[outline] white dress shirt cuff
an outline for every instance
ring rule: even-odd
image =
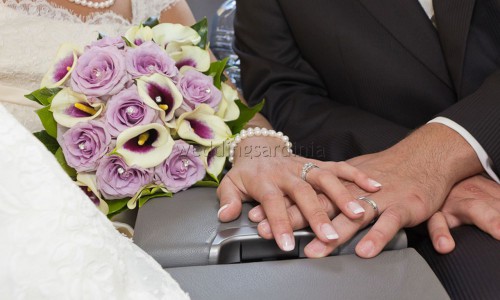
[[[439,123],[444,125],[452,129],[462,136],[465,140],[469,143],[476,153],[484,169],[489,176],[495,181],[500,184],[499,176],[493,171],[493,165],[492,161],[484,149],[474,137],[464,128],[460,125],[453,121],[447,118],[443,117],[437,117],[427,123]]]

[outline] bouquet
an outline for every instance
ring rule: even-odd
[[[89,196],[100,209],[110,217],[128,209],[140,207],[152,198],[168,196],[194,186],[217,186],[222,176],[228,153],[229,143],[235,133],[239,132],[261,107],[248,108],[239,100],[237,91],[225,82],[224,72],[227,60],[211,62],[207,39],[207,23],[206,18],[191,27],[167,23],[160,24],[157,19],[151,18],[138,26],[133,26],[123,36],[111,37],[99,34],[97,40],[82,48],[77,45],[63,44],[58,51],[54,63],[43,78],[40,88],[25,97],[44,105],[37,112],[45,130],[34,134],[51,151],[64,169]]]

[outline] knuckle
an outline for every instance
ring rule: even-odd
[[[324,211],[328,211],[330,210],[332,206],[331,203],[328,198],[326,198],[323,194],[319,194],[321,195],[318,195],[319,204],[322,210],[323,209]]]
[[[399,211],[389,209],[383,212],[384,217],[390,220],[390,224],[391,223],[395,225],[399,228],[403,227],[403,217]]]
[[[292,227],[295,229],[302,228],[300,227],[305,227],[306,225],[303,218],[301,214],[298,210],[294,209],[290,209],[287,211]]]
[[[462,187],[465,190],[463,191],[469,192],[473,194],[477,194],[482,192],[482,189],[478,187],[478,185],[474,183],[465,182]]]
[[[269,218],[269,222],[274,229],[278,231],[276,232],[282,232],[287,231],[290,227],[290,221],[288,218],[284,217],[276,217],[272,218]]]
[[[415,216],[419,219],[425,216],[427,213],[432,211],[431,201],[430,201],[428,196],[424,195],[420,190],[416,189],[412,189],[409,191],[408,198],[410,202],[413,202],[411,204],[414,209]]]
[[[351,201],[355,199],[354,198],[347,190],[347,189],[344,188],[337,192],[336,202],[340,202],[345,204],[346,203]]]
[[[386,241],[390,240],[390,238],[387,233],[383,231],[378,228],[372,226],[371,233],[377,240],[382,241]]]
[[[354,177],[356,180],[363,181],[363,182],[368,181],[369,177],[369,176],[360,170],[355,168],[353,171],[354,173]]]
[[[321,171],[323,172],[319,173],[316,180],[320,187],[325,187],[329,186],[332,181],[333,181],[332,178],[331,174],[329,172]]]
[[[327,215],[325,210],[320,207],[316,207],[318,208],[313,209],[309,214],[310,219],[317,220],[327,218]]]
[[[340,161],[336,163],[337,168],[341,169],[345,169],[351,167],[347,162],[343,161]]]
[[[293,189],[294,196],[295,195],[304,195],[309,193],[312,189],[310,185],[304,182],[298,182]]]
[[[269,191],[263,193],[260,198],[261,202],[274,202],[279,201],[282,197],[283,196],[279,193],[275,191]]]

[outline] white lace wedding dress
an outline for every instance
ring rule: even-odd
[[[41,128],[33,111],[35,106],[23,98],[23,94],[38,88],[39,82],[48,68],[60,44],[69,41],[84,45],[95,39],[97,32],[105,32],[111,35],[123,33],[130,24],[127,20],[112,13],[93,15],[84,22],[63,9],[55,7],[44,0],[0,0],[0,240],[0,299],[187,299],[188,297],[174,280],[149,256],[125,237],[121,236],[107,219],[61,169],[52,155],[29,133]],[[177,0],[132,0],[134,24],[151,15],[156,15]]]

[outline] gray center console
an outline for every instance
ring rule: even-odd
[[[193,188],[175,195],[171,198],[160,198],[151,200],[139,210],[135,227],[134,242],[155,258],[179,283],[184,290],[194,299],[366,299],[448,299],[447,294],[430,268],[417,252],[407,247],[407,240],[404,231],[399,232],[380,255],[373,259],[362,259],[353,254],[356,243],[363,237],[367,230],[363,230],[328,257],[320,259],[304,259],[303,248],[315,235],[309,230],[295,231],[296,249],[290,252],[282,252],[273,241],[264,240],[258,236],[255,223],[248,220],[247,213],[253,206],[245,202],[241,217],[231,223],[220,223],[216,217],[219,204],[214,188]]]
[[[247,216],[252,204],[244,203],[241,217],[234,221],[227,223],[220,223],[217,218],[218,202],[214,189],[208,188],[193,188],[175,195],[171,198],[160,198],[151,200],[147,205],[140,210],[136,222],[134,240],[140,247],[150,254],[164,267],[171,267],[216,264],[238,263],[284,259],[301,258],[305,257],[303,249],[314,237],[314,233],[308,229],[296,231],[295,236],[297,246],[294,251],[288,252],[281,251],[273,240],[264,240],[257,234],[257,224],[250,221]],[[361,231],[352,239],[334,251],[331,255],[353,254],[355,245],[366,233],[368,229]],[[402,249],[408,247],[405,232],[401,230],[396,237],[387,245],[386,250]]]

